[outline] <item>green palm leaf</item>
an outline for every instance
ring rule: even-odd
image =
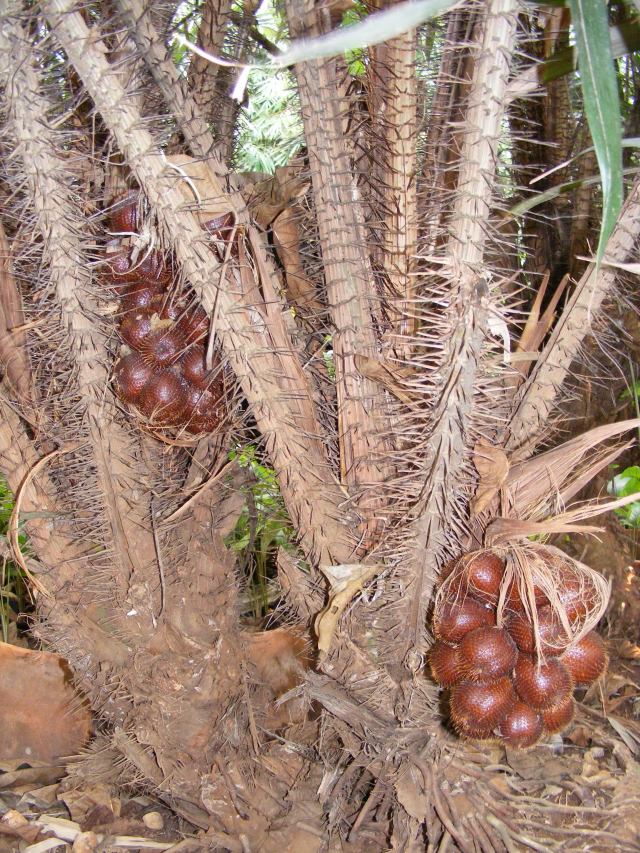
[[[601,0],[569,0],[576,40],[576,47],[586,115],[595,149],[602,181],[603,209],[601,228],[596,260],[599,265],[621,207],[623,194],[621,143],[622,131],[619,97],[610,39],[606,3]]]

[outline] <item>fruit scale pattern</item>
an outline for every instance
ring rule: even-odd
[[[530,748],[545,735],[561,731],[572,721],[574,713],[573,688],[591,684],[605,672],[607,659],[602,639],[593,630],[574,642],[568,635],[560,619],[541,589],[533,587],[537,617],[538,646],[533,624],[527,613],[517,584],[512,580],[504,592],[505,562],[489,550],[461,557],[447,581],[446,595],[437,605],[433,621],[433,632],[436,638],[429,657],[432,675],[440,685],[450,690],[449,703],[451,722],[460,735],[480,739],[499,739],[514,748]],[[563,576],[561,563],[559,568],[558,597],[570,623],[576,625],[586,616],[596,592],[592,584],[567,572]],[[497,625],[499,610],[501,626]]]
[[[209,331],[209,317],[189,290],[177,291],[171,287],[174,277],[172,268],[159,251],[147,247],[141,251],[125,244],[128,239],[138,234],[142,223],[142,204],[139,192],[129,192],[116,200],[110,209],[109,224],[111,233],[118,240],[114,251],[106,255],[106,283],[120,299],[119,334],[123,344],[121,356],[114,368],[114,387],[120,399],[137,410],[150,427],[175,430],[179,434],[207,434],[217,429],[225,417],[225,392],[223,372],[219,356],[214,350],[212,370],[207,370],[205,344]],[[225,236],[225,218],[205,224],[205,228],[216,237]]]

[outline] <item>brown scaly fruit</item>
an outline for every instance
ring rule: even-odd
[[[521,749],[533,746],[541,738],[543,731],[543,722],[541,714],[527,704],[518,699],[514,703],[499,724],[499,736],[509,745]]]
[[[216,240],[223,240],[226,242],[232,238],[235,218],[233,213],[227,213],[211,219],[204,223],[202,227]],[[212,247],[220,260],[223,260],[226,253],[226,248],[214,246]],[[235,238],[230,253],[232,257],[237,257],[239,252],[237,238]]]
[[[152,332],[152,318],[154,311],[150,308],[138,308],[126,314],[122,319],[119,330],[120,336],[125,343],[129,345],[132,349],[140,351],[144,344],[145,339]]]
[[[542,653],[547,656],[560,655],[568,645],[569,639],[559,619],[550,606],[541,608],[538,612],[538,626]],[[533,624],[524,614],[510,614],[506,621],[505,627],[513,638],[520,651],[531,656],[536,650]]]
[[[564,700],[554,707],[540,712],[542,717],[545,731],[549,734],[552,734],[561,731],[567,727],[573,719],[575,711],[575,705],[572,694],[564,699]]]
[[[208,315],[201,306],[195,306],[188,309],[181,318],[179,322],[182,330],[189,344],[193,344],[204,340],[208,334],[210,324]]]
[[[507,592],[505,603],[506,609],[517,614],[524,614],[526,610],[520,591],[516,582],[512,581]],[[547,597],[540,587],[534,584],[533,592],[537,611],[549,603]]]
[[[150,284],[158,284],[165,288],[172,281],[172,270],[165,262],[163,255],[156,251],[150,251],[141,258],[136,259],[131,268],[130,275],[136,275],[139,280],[144,281]]]
[[[579,576],[562,567],[559,574],[558,596],[570,622],[579,619],[583,619],[596,605],[598,597],[596,588],[590,578]]]
[[[435,681],[444,687],[449,687],[461,680],[458,657],[458,652],[457,648],[441,641],[436,641],[429,651],[429,661],[432,674]]]
[[[153,306],[156,300],[163,292],[163,286],[159,283],[149,283],[145,281],[141,281],[128,284],[124,290],[121,305],[121,313],[124,314],[132,310],[140,308],[148,308]]]
[[[153,375],[153,370],[142,358],[138,353],[134,352],[125,356],[118,361],[114,369],[114,375],[116,390],[120,398],[127,403],[136,403],[142,391]]]
[[[225,239],[229,237],[234,223],[234,215],[230,212],[211,219],[205,222],[202,227],[211,235],[219,239]]]
[[[494,625],[496,620],[495,612],[486,607],[469,595],[465,598],[459,598],[453,601],[444,601],[434,616],[433,627],[436,638],[455,645],[469,632],[481,627],[488,627]]]
[[[498,602],[500,586],[504,572],[504,562],[491,552],[484,552],[470,559],[464,569],[463,576],[467,584],[468,590],[474,598],[486,604],[495,606]]]
[[[155,373],[140,395],[138,406],[140,410],[153,424],[161,426],[169,426],[181,423],[185,416],[186,394],[183,383],[171,370],[162,370]]]
[[[515,644],[507,632],[497,627],[483,627],[474,630],[463,637],[458,647],[459,670],[463,679],[475,682],[485,683],[493,681],[512,672],[518,656],[518,652]]]
[[[161,320],[169,320],[178,325],[185,313],[185,308],[184,301],[180,298],[176,298],[174,294],[164,293],[153,299],[153,307]]]
[[[139,217],[138,219],[140,194],[136,191],[129,191],[115,199],[112,203],[109,214],[109,224],[111,232],[120,233],[137,233],[139,224]]]
[[[567,668],[556,658],[549,658],[545,663],[539,662],[528,656],[520,654],[515,667],[514,678],[515,690],[520,698],[536,710],[543,710],[552,708],[565,700],[572,693],[574,686],[573,678]]]
[[[490,684],[482,685],[464,682],[453,687],[451,693],[450,704],[451,718],[454,726],[460,733],[475,737],[490,737],[494,728],[499,725],[516,700],[512,682],[510,678],[505,676]]]
[[[129,250],[122,250],[106,256],[107,272],[106,281],[122,289],[131,283],[139,283],[156,284],[164,288],[171,282],[172,276],[171,269],[165,264],[163,256],[158,251],[151,251],[133,261],[133,253]]]
[[[192,434],[208,433],[217,429],[224,418],[225,413],[222,394],[207,390],[202,391],[192,386],[187,386],[187,398],[183,424],[186,431]]]
[[[122,295],[130,284],[138,279],[134,276],[129,279],[128,274],[130,267],[130,259],[128,250],[118,249],[119,250],[107,253],[105,257],[105,265],[101,272],[101,279],[104,284],[118,295]]]
[[[184,337],[176,326],[171,328],[157,328],[150,331],[143,339],[140,345],[139,350],[144,360],[155,367],[161,367],[168,366],[176,362],[184,352],[186,346]]]
[[[181,371],[184,378],[189,384],[200,390],[207,389],[211,375],[209,371],[207,371],[205,363],[205,351],[203,346],[199,345],[193,345],[183,356],[180,362]]]
[[[580,641],[569,647],[560,659],[567,668],[578,685],[589,685],[599,678],[607,668],[607,657],[602,639],[597,633],[592,631],[583,637]]]

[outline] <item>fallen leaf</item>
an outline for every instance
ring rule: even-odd
[[[398,800],[408,814],[412,817],[418,820],[423,820],[428,811],[429,805],[429,799],[424,790],[424,786],[422,775],[414,766],[410,765],[406,771],[398,779],[395,784],[396,791]]]
[[[202,226],[208,221],[222,217],[226,214],[232,213],[228,197],[218,194],[215,189],[217,182],[212,174],[208,162],[185,155],[175,155],[167,159],[167,163],[175,170],[178,181],[178,187],[186,202],[192,209],[197,219]]]
[[[580,759],[575,755],[550,756],[547,749],[539,748],[525,751],[506,748],[506,755],[507,763],[522,779],[538,781],[548,784],[562,780],[577,772],[581,765]]]
[[[521,375],[515,385],[520,384],[526,376],[536,356],[539,349],[554,321],[554,314],[560,299],[569,281],[568,275],[561,280],[542,316],[540,312],[549,279],[549,272],[547,271],[544,276],[531,309],[515,352],[519,354],[531,353],[536,355],[528,359],[518,359],[516,366]]]
[[[629,660],[640,660],[640,646],[633,643],[626,639],[623,639],[617,645],[617,652],[619,657]]]
[[[0,819],[0,835],[5,835],[22,840],[28,843],[33,843],[41,833],[39,827],[32,826],[23,815],[15,810],[8,810]],[[9,849],[17,849],[17,846]]]
[[[97,849],[100,839],[94,832],[89,831],[80,833],[74,840],[72,849],[73,853],[92,853]]]
[[[317,298],[316,285],[305,271],[300,250],[302,235],[299,222],[295,212],[292,207],[287,207],[276,216],[272,224],[272,229],[275,247],[285,271],[285,280],[288,298],[296,305],[303,310],[317,312],[324,308]]]
[[[60,787],[59,782],[30,790],[22,796],[18,804],[19,808],[27,805],[36,807],[41,810],[45,810],[49,807],[58,802]]]
[[[72,685],[68,666],[62,657],[46,652],[38,652],[0,643],[0,756],[29,762],[33,760],[55,763],[65,756],[76,755],[89,739],[91,719],[89,710]]]
[[[407,389],[406,381],[416,376],[416,372],[413,368],[405,367],[390,362],[372,358],[357,353],[354,358],[356,368],[362,376],[379,383],[402,402],[410,405],[416,397]]]
[[[640,737],[623,724],[622,720],[611,715],[607,715],[607,720],[621,738],[629,750],[637,757],[640,753]]]
[[[331,582],[332,572],[339,568],[351,570],[350,579],[341,589],[332,596],[323,611],[317,617],[314,625],[318,640],[318,650],[322,653],[328,653],[339,620],[346,608],[367,581],[380,571],[383,567],[379,565],[354,564],[349,566],[340,566],[321,567]]]
[[[112,795],[111,787],[103,783],[92,785],[87,784],[78,789],[71,789],[60,794],[59,798],[66,806],[72,819],[83,826],[86,824],[87,815],[98,807],[104,809],[112,818],[120,816],[120,801]]]
[[[472,515],[477,515],[487,507],[498,493],[506,479],[509,471],[509,462],[505,452],[501,447],[493,446],[483,440],[475,446],[473,459],[474,465],[479,475],[479,480],[475,495],[471,503],[471,509]]]
[[[64,767],[31,759],[32,766],[24,766],[25,762],[24,758],[15,758],[10,761],[0,761],[0,790],[10,790],[15,794],[24,794],[44,785],[55,784],[64,774]]]

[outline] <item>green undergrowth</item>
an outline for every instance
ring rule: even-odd
[[[607,484],[607,492],[617,498],[627,497],[636,493],[640,492],[640,465],[634,464],[614,474]],[[613,511],[623,527],[636,530],[640,528],[640,501],[635,501]],[[620,401],[632,400],[635,408],[636,417],[640,417],[640,380],[636,380],[633,366],[631,366],[631,384],[620,396]],[[638,442],[640,446],[640,430],[638,430]],[[612,466],[612,471],[616,470],[618,466]]]
[[[296,547],[294,530],[285,508],[274,470],[266,465],[253,445],[249,445],[230,452],[230,459],[236,459],[242,468],[250,470],[253,476],[249,484],[243,488],[245,503],[235,527],[224,543],[238,555],[239,570],[244,574],[247,602],[243,609],[245,614],[260,619],[266,616],[278,594],[275,582],[277,553],[280,546],[292,550]]]
[[[640,491],[640,466],[632,464],[612,477],[607,484],[608,492],[617,498],[626,497]],[[635,501],[623,507],[614,510],[617,519],[625,528],[640,529],[640,501]]]
[[[18,617],[29,607],[29,598],[24,576],[20,568],[9,558],[8,527],[14,505],[13,496],[4,478],[0,474],[0,549],[1,553],[0,570],[0,625],[2,641],[9,642],[16,638]],[[20,533],[19,538],[21,546],[26,546],[26,537]]]

